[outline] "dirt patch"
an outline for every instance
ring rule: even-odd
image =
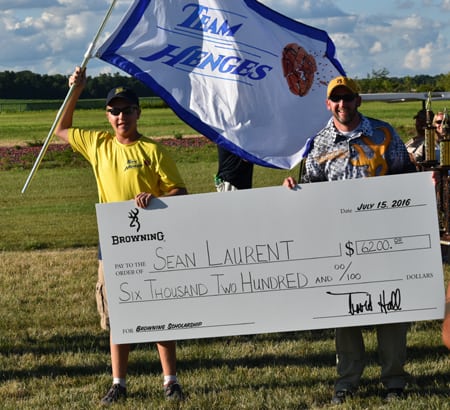
[[[11,145],[4,145],[0,147],[0,169],[4,169],[13,166],[22,166],[26,167],[29,166],[30,162],[37,158],[43,146]],[[190,136],[188,137],[179,138],[169,137],[163,137],[155,138],[161,145],[173,147],[200,147],[213,143],[205,137],[201,136]],[[70,145],[63,143],[51,143],[47,148],[46,153],[53,153],[62,152],[66,150],[71,150]]]

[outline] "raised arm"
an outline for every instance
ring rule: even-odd
[[[73,118],[73,114],[78,100],[85,86],[86,82],[86,70],[79,67],[76,67],[75,71],[69,78],[69,88],[74,84],[74,88],[65,108],[58,123],[55,128],[54,134],[59,137],[62,141],[68,142],[68,129],[72,127]]]

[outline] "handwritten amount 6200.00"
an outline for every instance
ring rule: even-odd
[[[357,241],[355,245],[352,241],[347,241],[345,244],[346,252],[345,252],[347,256],[353,256],[354,253],[359,254],[377,253],[381,253],[391,251],[395,248],[396,245],[400,245],[403,242],[401,237],[397,238],[389,238],[369,240]]]

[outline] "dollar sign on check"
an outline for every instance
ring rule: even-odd
[[[347,241],[345,245],[346,249],[347,247],[346,255],[348,256],[352,256],[354,253],[355,252],[353,246],[353,242],[351,241]]]

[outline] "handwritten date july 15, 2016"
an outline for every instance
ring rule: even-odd
[[[376,203],[362,203],[356,207],[356,212],[375,210],[383,209],[402,208],[411,206],[411,198],[401,199],[392,200],[389,204],[389,201],[384,200]]]
[[[355,212],[359,212],[372,211],[394,209],[405,208],[413,206],[412,201],[409,197],[404,199],[395,199],[390,201],[386,200],[383,200],[375,202],[362,202],[355,207]],[[349,214],[353,212],[353,209],[349,208],[341,208],[340,211],[341,214]]]

